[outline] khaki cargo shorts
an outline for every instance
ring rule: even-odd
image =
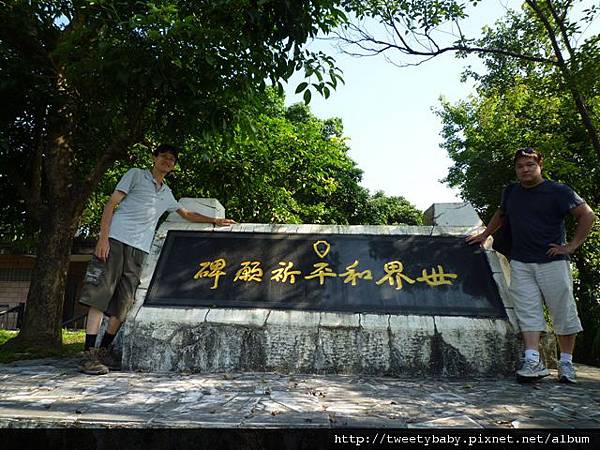
[[[106,262],[99,260],[95,255],[90,262],[85,275],[84,285],[79,303],[93,307],[112,317],[117,317],[121,322],[125,319],[127,312],[134,302],[135,292],[139,283],[144,260],[146,253],[140,250],[113,239],[109,239],[110,247],[109,255]]]
[[[578,315],[573,292],[573,284],[569,262],[564,260],[555,261],[547,263],[528,263],[512,260],[510,264],[511,268],[511,280],[509,290],[513,299],[515,311],[521,331],[537,331],[544,332],[548,330],[544,318],[543,303],[545,302],[551,314],[554,330],[557,335],[570,335],[575,334],[583,330]]]

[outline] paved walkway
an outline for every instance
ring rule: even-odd
[[[47,359],[0,364],[0,428],[41,427],[108,427],[145,428],[149,427],[208,428],[232,427],[309,428],[502,428],[506,429],[533,428],[600,428],[600,368],[578,366],[579,383],[575,386],[556,383],[556,372],[539,383],[520,385],[513,378],[425,379],[370,377],[335,375],[284,375],[269,373],[169,374],[117,372],[98,377],[83,375],[76,370],[76,359]]]

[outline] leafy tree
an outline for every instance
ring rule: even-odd
[[[559,86],[564,92],[569,94],[591,145],[600,160],[600,135],[598,131],[598,113],[592,101],[589,86],[600,71],[600,35],[596,34],[584,40],[582,34],[597,16],[600,11],[597,4],[585,9],[579,20],[573,17],[575,3],[589,4],[589,0],[524,0],[521,13],[509,11],[506,16],[493,27],[486,27],[482,38],[476,39],[465,35],[461,28],[461,20],[466,17],[466,8],[469,3],[476,5],[480,2],[475,0],[465,3],[458,0],[380,0],[372,1],[352,0],[347,7],[357,15],[357,22],[347,24],[346,31],[339,34],[342,41],[349,45],[349,53],[365,56],[394,53],[400,55],[399,65],[418,64],[445,53],[454,52],[460,57],[474,53],[485,59],[489,67],[498,64],[504,67],[511,64],[519,70],[553,71]]]
[[[577,118],[573,103],[568,94],[550,90],[553,78],[550,73],[545,79],[538,74],[525,77],[514,75],[511,84],[506,71],[498,70],[496,78],[491,71],[485,75],[486,81],[479,88],[479,96],[453,105],[445,101],[438,112],[443,122],[443,145],[453,162],[446,180],[451,186],[460,188],[462,197],[474,204],[484,218],[489,219],[499,205],[502,188],[515,177],[512,159],[515,149],[528,145],[533,145],[544,154],[544,177],[571,185],[594,210],[600,210],[600,194],[597,188],[600,183],[600,170],[595,153],[587,141],[585,131]],[[580,361],[600,365],[600,246],[600,228],[597,223],[595,230],[572,258],[576,270],[574,282],[576,297],[584,330],[577,338],[576,356]],[[575,224],[569,219],[567,223],[571,235]],[[592,100],[598,106],[600,97],[597,93]]]
[[[239,135],[228,141],[216,138],[209,141],[191,141],[181,156],[179,166],[169,177],[168,183],[179,197],[217,197],[224,205],[228,215],[240,222],[273,223],[371,224],[420,224],[421,213],[402,197],[386,197],[381,191],[370,197],[367,190],[359,185],[363,173],[348,155],[348,150],[341,120],[337,118],[323,120],[316,118],[305,104],[298,104],[285,108],[283,98],[271,89],[262,98],[264,112],[251,121],[254,132],[251,137]],[[97,200],[91,202],[86,218],[90,232],[95,232],[102,212],[101,207],[121,175],[130,167],[131,163],[117,166],[106,175],[99,190]],[[149,165],[148,150],[139,149],[137,165]]]
[[[464,35],[460,21],[465,18],[467,4],[454,0],[389,0],[361,1],[349,1],[348,8],[356,13],[357,20],[338,35],[349,46],[347,52],[364,56],[386,54],[400,55],[397,65],[417,65],[444,53],[455,52],[459,58],[474,53],[483,59],[487,72],[481,75],[469,71],[465,73],[479,80],[479,97],[455,105],[443,104],[440,114],[444,124],[444,145],[454,162],[447,179],[450,184],[461,189],[463,198],[470,201],[488,217],[497,206],[501,187],[513,178],[511,156],[516,148],[529,144],[540,148],[546,155],[546,176],[572,185],[596,210],[600,205],[597,188],[600,168],[599,101],[600,35],[583,36],[600,11],[593,3],[578,19],[574,16],[575,5],[590,5],[589,0],[524,0],[520,12],[510,11],[492,27],[485,27],[481,38],[477,39]],[[600,307],[598,303],[600,279],[598,236],[596,231],[573,259],[578,271],[575,285],[585,331],[578,339],[578,357],[589,362],[600,363]],[[478,0],[467,2],[476,5]]]
[[[375,225],[396,225],[400,224],[413,225],[422,225],[422,212],[418,210],[403,197],[395,196],[388,197],[382,191],[378,191],[368,198],[367,202],[365,222]]]
[[[419,223],[421,213],[402,198],[384,196],[381,192],[370,198],[366,189],[359,185],[363,173],[349,156],[341,119],[322,120],[315,117],[304,103],[283,108],[283,98],[266,99],[270,113],[261,115],[256,122],[254,139],[237,138],[231,146],[219,142],[188,152],[182,162],[183,170],[172,183],[181,195],[195,197],[210,196],[222,199],[229,215],[243,222],[277,223],[366,224]]]
[[[71,246],[89,198],[106,172],[116,162],[125,163],[147,139],[184,143],[190,136],[231,135],[233,130],[245,130],[252,110],[261,107],[254,94],[265,88],[265,79],[280,87],[279,80],[289,78],[296,69],[319,74],[321,87],[326,84],[321,72],[336,81],[339,77],[331,58],[302,49],[307,40],[319,32],[326,33],[345,18],[335,0],[316,0],[301,2],[230,0],[199,1],[159,0],[152,2],[109,0],[46,1],[38,0],[15,0],[3,3],[0,12],[0,96],[4,99],[0,117],[0,197],[3,215],[0,227],[3,240],[11,240],[23,234],[35,234],[37,261],[28,297],[24,324],[18,337],[9,345],[47,348],[60,346],[60,325],[64,289]]]

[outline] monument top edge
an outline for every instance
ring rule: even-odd
[[[250,223],[240,223],[225,227],[216,227],[210,224],[194,223],[184,223],[180,222],[164,224],[161,231],[177,230],[226,232],[267,233],[312,234],[365,234],[400,235],[421,235],[430,236],[471,234],[481,230],[481,226],[426,226],[404,225],[332,225],[310,224],[272,224]]]

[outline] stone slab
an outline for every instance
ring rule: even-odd
[[[551,376],[536,384],[520,385],[512,377],[415,378],[342,375],[285,375],[273,373],[233,372],[198,374],[112,372],[98,378],[77,372],[77,359],[48,359],[0,365],[0,428],[40,427],[45,428],[79,427],[84,428],[221,428],[258,427],[307,429],[316,428],[370,428],[376,430],[394,428],[471,428],[538,429],[555,428],[600,430],[598,403],[600,396],[600,368],[578,365],[579,385],[567,386],[556,382],[556,370],[551,370]],[[30,407],[45,398],[53,401],[36,407]],[[43,377],[35,376],[42,371]]]
[[[222,204],[217,200],[213,198],[182,198],[178,201],[183,207],[191,211],[199,213],[208,217],[217,218],[225,218],[225,210]],[[170,222],[178,222],[189,223],[188,221],[182,218],[175,212],[169,214],[166,220]]]
[[[428,225],[453,226],[481,226],[482,222],[477,213],[471,204],[467,202],[456,202],[452,203],[436,203],[429,207],[424,213],[424,222]]]

